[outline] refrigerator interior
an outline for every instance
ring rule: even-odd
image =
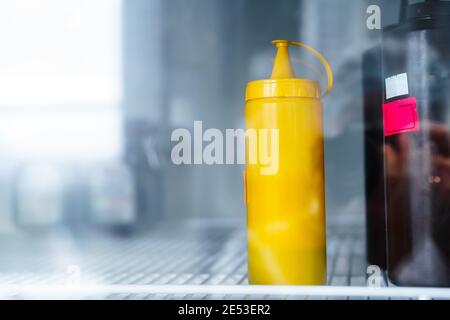
[[[0,184],[0,298],[157,299],[450,299],[450,289],[428,288],[398,288],[388,284],[385,274],[366,265],[363,122],[362,59],[364,52],[380,42],[380,33],[366,28],[367,6],[376,2],[383,10],[383,25],[395,23],[399,15],[400,1],[327,0],[239,1],[209,0],[42,0],[37,4],[31,0],[0,2],[0,71]],[[175,165],[171,158],[173,130],[185,128],[192,132],[195,121],[202,121],[204,128],[244,128],[244,97],[246,82],[269,77],[275,52],[271,44],[274,39],[300,40],[319,50],[329,59],[335,74],[336,89],[324,101],[327,225],[328,286],[314,287],[288,286],[250,286],[247,280],[246,212],[243,191],[242,165]],[[297,76],[321,79],[320,65],[310,57],[293,48],[291,52]]]

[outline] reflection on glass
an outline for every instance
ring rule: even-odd
[[[389,139],[385,149],[386,163],[389,221],[388,225],[390,237],[390,265],[392,269],[391,277],[401,284],[405,282],[411,285],[449,285],[450,245],[450,219],[449,215],[450,203],[450,130],[442,124],[431,122],[423,128],[425,134],[405,136],[399,135]]]

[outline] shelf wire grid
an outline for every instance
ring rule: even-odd
[[[68,288],[66,293],[69,297],[87,299],[182,299],[191,300],[214,299],[250,300],[279,299],[295,300],[316,299],[389,299],[450,298],[450,290],[432,289],[407,290],[398,288],[386,288],[387,284],[383,277],[381,290],[366,287],[366,267],[364,234],[361,227],[330,227],[327,243],[328,269],[328,286],[313,288],[248,286],[247,269],[246,231],[241,227],[201,227],[191,228],[162,227],[148,234],[129,238],[86,236],[81,240],[74,241],[66,235],[42,238],[6,239],[15,245],[0,245],[0,298],[43,297],[64,297],[50,288]],[[68,284],[75,276],[70,271],[75,265],[79,282],[75,289]],[[89,289],[77,291],[78,285]]]

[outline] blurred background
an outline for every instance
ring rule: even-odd
[[[175,166],[171,161],[171,132],[178,127],[192,130],[194,120],[202,120],[205,128],[244,128],[244,97],[246,82],[270,77],[275,50],[271,44],[272,39],[289,39],[301,41],[317,49],[329,59],[336,77],[336,88],[325,100],[327,214],[329,221],[335,219],[364,225],[364,175],[362,68],[362,54],[380,41],[380,30],[369,30],[366,25],[368,5],[377,4],[382,8],[382,25],[389,25],[398,21],[400,1],[322,0],[238,0],[234,1],[216,0],[0,0],[0,227],[2,256],[18,237],[29,239],[15,252],[26,251],[29,243],[38,238],[45,238],[48,243],[79,243],[90,233],[115,237],[134,237],[153,232],[162,222],[171,221],[183,228],[185,221],[202,221],[212,225],[235,224],[245,228],[245,212],[241,166]],[[306,60],[320,69],[319,61],[292,48],[297,76],[321,80],[322,75],[312,71],[301,62]]]

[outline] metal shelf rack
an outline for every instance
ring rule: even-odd
[[[16,239],[9,237],[0,242],[0,298],[140,299],[184,299],[191,300],[214,299],[299,299],[450,299],[450,289],[426,288],[399,288],[389,287],[383,277],[380,288],[366,287],[365,246],[363,228],[356,226],[333,226],[328,241],[328,286],[319,287],[275,286],[251,286],[247,284],[246,233],[244,228],[236,226],[194,224],[182,227],[170,225],[163,226],[144,236],[123,238],[87,235],[75,241],[66,234],[34,238],[23,236]]]

